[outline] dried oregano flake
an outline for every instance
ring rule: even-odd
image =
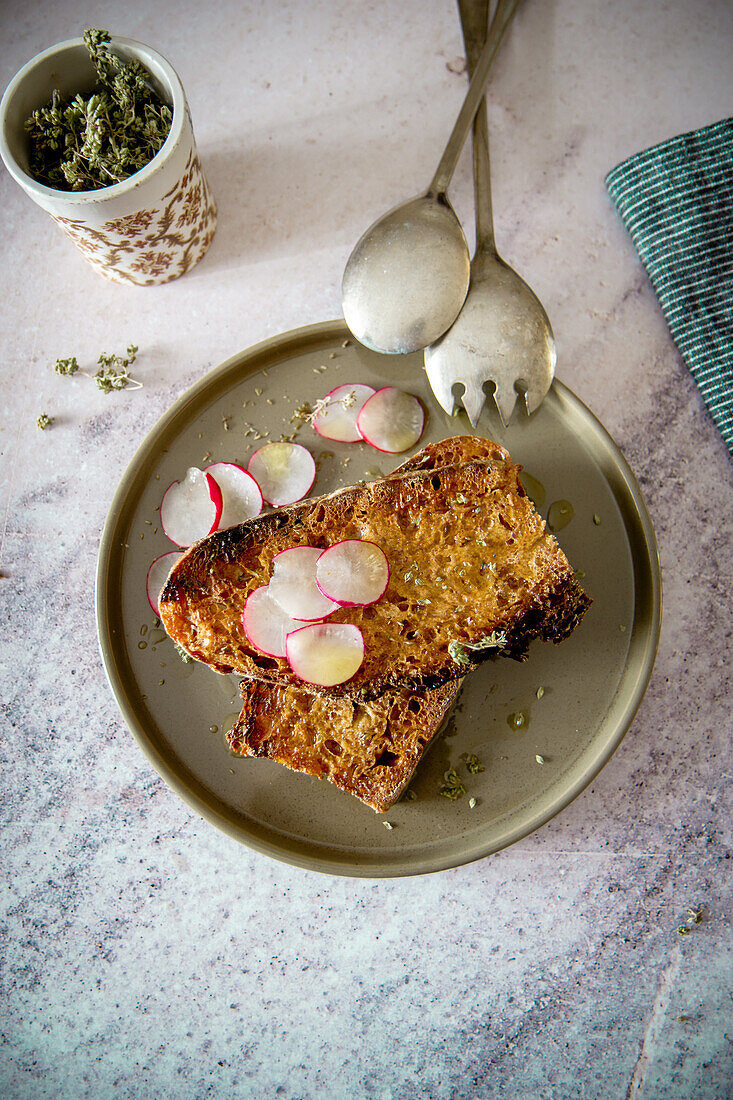
[[[472,663],[467,651],[480,651],[493,648],[499,650],[507,646],[507,637],[505,633],[500,631],[494,631],[479,639],[476,643],[462,642],[455,640],[451,641],[448,646],[448,652],[453,661],[460,665],[467,665]]]
[[[440,793],[448,799],[454,801],[465,796],[466,790],[455,769],[450,768],[444,774],[444,782],[440,789]]]
[[[97,361],[98,369],[94,375],[80,369],[75,356],[64,359],[57,359],[54,365],[54,371],[61,376],[72,376],[78,373],[93,380],[99,389],[106,394],[126,388],[142,388],[142,383],[132,377],[129,372],[129,368],[135,361],[138,349],[138,345],[130,345],[127,349],[127,353],[125,357],[113,354],[101,353]]]

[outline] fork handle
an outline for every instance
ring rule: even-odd
[[[519,0],[500,0],[496,16],[479,56],[465,99],[455,123],[447,144],[427,192],[429,196],[440,197],[445,195],[478,108],[484,97],[484,92],[491,67],[505,31],[513,16]]]
[[[490,162],[488,128],[488,113],[485,95],[482,99],[473,123],[473,163],[476,228],[476,250],[496,255],[490,172]],[[458,4],[466,52],[468,73],[472,76],[487,34],[489,23],[489,0],[458,0]],[[505,0],[499,0],[494,16],[494,21],[504,16]]]

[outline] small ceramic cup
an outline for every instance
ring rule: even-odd
[[[82,38],[65,41],[37,55],[13,78],[0,103],[0,154],[9,172],[37,204],[49,213],[95,269],[113,281],[147,286],[167,282],[185,273],[198,262],[210,246],[216,227],[216,207],[201,169],[188,107],[181,81],[168,61],[149,47],[126,37],[111,37],[113,51],[125,60],[136,58],[148,69],[157,92],[172,108],[172,127],[161,149],[147,165],[126,180],[98,190],[62,191],[41,184],[29,174],[28,138],[23,125],[33,110],[49,102],[56,87],[64,98],[91,91],[95,83],[95,73]]]

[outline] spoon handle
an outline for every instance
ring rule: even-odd
[[[473,123],[473,156],[476,232],[476,250],[496,254],[491,186],[487,104],[484,94]],[[473,75],[480,52],[485,41],[489,22],[489,0],[458,0],[469,78]],[[500,0],[494,18],[501,14],[502,0]]]
[[[482,101],[490,69],[504,33],[520,0],[505,0],[498,9],[479,59],[466,96],[433,179],[428,190],[428,195],[435,197],[444,196],[446,192],[475,115]]]

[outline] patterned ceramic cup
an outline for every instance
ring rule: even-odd
[[[166,141],[151,162],[125,181],[97,190],[63,192],[39,183],[28,173],[28,141],[23,124],[32,111],[49,101],[55,87],[65,97],[90,91],[95,83],[94,71],[82,38],[65,41],[35,56],[13,79],[0,102],[0,153],[10,173],[37,204],[51,215],[94,268],[113,281],[147,286],[167,282],[185,273],[199,261],[209,247],[216,228],[216,208],[201,169],[185,93],[176,72],[164,58],[146,45],[127,38],[112,36],[113,51],[125,60],[136,58],[148,69],[159,96],[172,106],[172,125]]]

